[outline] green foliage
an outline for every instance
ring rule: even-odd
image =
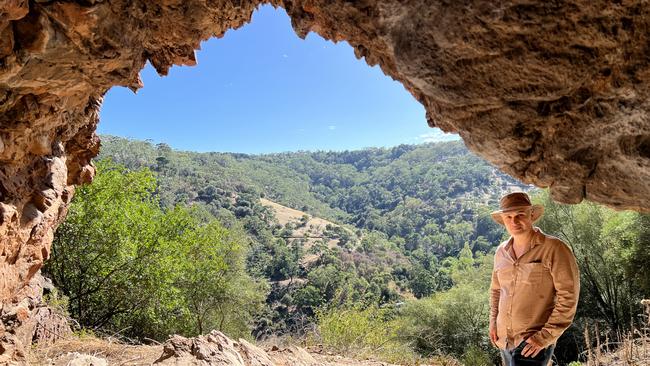
[[[79,330],[74,332],[74,334],[77,338],[81,340],[88,339],[94,339],[98,338],[94,331],[91,329],[86,328],[82,328]]]
[[[467,242],[473,252],[488,252],[498,243],[503,231],[489,218],[489,209],[475,202],[496,202],[503,190],[503,186],[517,183],[472,155],[458,142],[339,152],[304,152],[260,155],[178,152],[164,145],[155,145],[108,136],[103,136],[102,156],[109,156],[131,168],[148,167],[158,173],[158,196],[163,207],[170,207],[178,203],[202,204],[227,227],[240,221],[254,242],[248,261],[248,270],[276,282],[305,275],[308,269],[301,269],[299,259],[290,247],[292,241],[278,242],[275,238],[289,236],[297,227],[286,227],[283,232],[272,231],[273,218],[259,203],[259,197],[264,196],[295,209],[308,208],[310,214],[353,225],[359,233],[356,237],[347,229],[332,227],[324,233],[325,238],[336,239],[344,250],[355,250],[372,258],[401,257],[411,263],[401,267],[401,273],[392,279],[400,292],[410,291],[419,298],[450,286],[450,279],[437,265],[448,256],[456,257]],[[384,299],[392,298],[390,291],[384,287]],[[371,275],[361,275],[368,283],[372,283]],[[306,216],[298,225],[306,225]]]
[[[629,265],[628,272],[633,281],[640,289],[646,297],[650,296],[650,275],[648,275],[648,263],[650,263],[650,215],[646,214],[642,215],[637,215],[633,226],[639,229],[638,240],[632,249],[629,256],[630,260]]]
[[[463,359],[478,361],[485,359],[491,360],[494,352],[489,343],[487,336],[489,313],[488,294],[492,264],[492,256],[479,255],[474,259],[467,245],[461,252],[458,258],[447,258],[447,270],[453,281],[453,287],[445,291],[437,292],[426,298],[409,302],[401,309],[399,333],[401,338],[413,344],[414,348],[423,355],[451,354]]]
[[[635,327],[641,327],[637,314],[641,314],[640,300],[647,296],[650,274],[647,270],[650,248],[650,216],[633,212],[619,212],[587,202],[577,205],[564,205],[553,202],[547,191],[542,191],[534,199],[545,206],[545,214],[537,224],[545,231],[559,237],[572,247],[580,270],[581,290],[575,323],[559,341],[556,354],[560,360],[574,361],[583,348],[595,345],[586,345],[583,336],[584,327],[598,323],[600,341],[595,338],[591,342],[611,340]]]
[[[214,212],[219,208],[230,208],[232,196],[247,192],[251,203],[262,195],[293,208],[309,208],[310,214],[351,224],[361,229],[384,232],[391,239],[405,239],[403,249],[410,251],[420,248],[433,252],[440,257],[455,256],[467,241],[479,243],[474,250],[490,251],[490,243],[498,242],[501,232],[480,205],[469,203],[478,199],[489,202],[496,201],[502,192],[500,182],[510,185],[518,183],[469,153],[461,143],[455,142],[412,146],[404,145],[389,149],[369,149],[358,151],[332,152],[305,152],[259,155],[180,152],[143,143],[104,135],[102,156],[109,156],[131,168],[149,167],[159,172],[161,202],[165,207],[180,202],[201,202],[210,206]],[[255,214],[249,205],[238,205],[232,212],[239,218]],[[160,157],[164,157],[164,169],[160,168]],[[498,181],[492,179],[496,174]]]
[[[155,195],[156,181],[152,172],[147,169],[132,171],[108,161],[98,163],[98,174],[93,184],[78,189],[66,221],[58,229],[53,244],[53,258],[46,264],[45,271],[69,300],[69,313],[85,327],[118,330],[129,336],[165,339],[170,332],[191,335],[216,327],[238,337],[249,334],[247,327],[254,313],[263,301],[265,291],[246,274],[245,265],[247,242],[238,228],[226,229],[199,209],[181,208],[161,209]]]
[[[47,262],[45,270],[69,299],[71,315],[86,326],[99,327],[106,325],[115,315],[128,313],[137,307],[139,303],[151,301],[156,293],[157,262],[156,257],[159,241],[156,235],[163,217],[152,194],[155,188],[154,175],[149,171],[128,172],[123,168],[107,163],[98,165],[102,176],[92,185],[79,188],[66,220],[58,229],[52,248],[52,260]],[[144,283],[139,283],[138,277],[148,278]]]
[[[66,317],[69,317],[68,306],[69,308],[69,301],[68,297],[60,293],[58,289],[54,288],[50,293],[44,294],[42,300],[49,308],[54,310],[57,313]]]
[[[247,272],[254,276],[267,278],[272,283],[265,308],[256,321],[254,335],[300,331],[322,306],[370,308],[394,304],[412,295],[423,298],[448,289],[453,285],[451,262],[444,260],[448,256],[456,257],[462,251],[488,253],[501,237],[503,231],[489,218],[489,210],[473,202],[477,196],[483,201],[494,203],[502,192],[502,184],[517,184],[469,153],[460,142],[346,152],[303,152],[257,156],[236,154],[178,152],[161,143],[157,146],[113,137],[103,137],[102,156],[109,156],[135,170],[146,166],[157,173],[156,198],[160,207],[172,208],[178,204],[191,204],[219,220],[228,229],[242,227],[251,244],[245,263]],[[320,216],[349,226],[329,226],[323,233],[323,240],[305,247],[305,241],[288,238],[307,226],[309,216]],[[310,211],[296,223],[283,227],[277,224],[272,213],[258,202],[262,196],[294,208]],[[153,318],[168,313],[186,319],[190,315],[168,308],[154,313]],[[182,324],[202,324],[192,329],[206,329],[200,317]],[[309,262],[302,261],[305,255],[316,256]],[[338,247],[328,246],[329,240],[337,240]],[[189,305],[181,303],[180,308],[189,309]]]
[[[366,357],[373,356],[389,362],[398,362],[402,364],[413,364],[419,358],[408,345],[398,340],[397,333],[398,323],[392,319],[391,311],[374,307],[369,307],[364,310],[336,308],[318,312],[318,333],[320,337],[319,341],[327,348],[340,354],[350,354],[360,357]]]
[[[467,348],[463,354],[460,359],[464,365],[483,366],[490,366],[494,365],[493,356],[492,358],[490,354],[480,347],[475,345],[472,345]]]
[[[488,344],[487,333],[489,309],[487,303],[487,292],[489,285],[489,274],[491,267],[491,256],[484,256],[474,259],[470,253],[455,260],[451,260],[450,269],[453,278],[457,278],[461,281],[447,291],[436,293],[425,299],[410,301],[396,311],[371,307],[361,310],[354,308],[331,308],[318,312],[318,328],[321,340],[325,346],[339,353],[369,355],[373,355],[390,362],[413,363],[417,358],[412,351],[427,357],[453,354],[468,365],[492,365],[497,356],[496,351]],[[475,279],[471,276],[483,276]],[[452,364],[457,362],[446,360]]]
[[[629,329],[632,321],[640,311],[639,301],[646,295],[644,288],[650,281],[650,274],[638,259],[647,258],[647,254],[650,249],[650,242],[646,240],[650,231],[648,216],[633,212],[618,212],[587,202],[575,206],[558,204],[552,201],[547,192],[541,192],[536,199],[546,206],[545,214],[539,223],[541,228],[557,235],[572,247],[581,272],[581,295],[578,315],[584,318],[599,319],[606,321],[609,328],[614,334]]]
[[[211,221],[206,224],[195,228],[179,239],[175,258],[183,258],[175,265],[179,271],[173,286],[179,290],[179,294],[185,301],[184,306],[188,311],[189,329],[185,328],[185,333],[202,334],[212,329],[219,329],[230,334],[245,335],[249,333],[248,324],[254,314],[260,311],[266,290],[264,284],[254,284],[245,272],[245,256],[246,252],[245,239],[241,233],[223,228],[217,221]]]

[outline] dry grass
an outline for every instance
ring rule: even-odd
[[[335,227],[342,227],[333,222],[320,218],[309,215],[305,212],[290,208],[261,197],[260,202],[263,206],[271,208],[274,212],[279,223],[284,226],[288,223],[299,223],[303,216],[307,215],[309,218],[305,225],[297,228],[293,230],[293,235],[298,238],[305,237],[303,249],[307,250],[313,246],[319,239],[318,237],[322,236],[328,225]],[[308,264],[318,259],[319,256],[314,254],[306,254],[302,260],[303,265]],[[332,248],[337,246],[339,242],[337,239],[327,240],[327,247]],[[343,228],[351,233],[350,229]]]
[[[74,353],[85,354],[106,359],[111,366],[120,366],[151,365],[162,353],[162,346],[133,345],[125,344],[110,338],[104,339],[91,336],[74,336],[67,339],[57,341],[54,345],[33,348],[29,356],[29,364],[36,365],[67,366]],[[259,346],[265,350],[277,366],[316,366],[390,366],[393,364],[364,358],[366,357],[343,356],[324,351],[321,347],[310,347],[306,349],[296,347],[297,343],[303,345],[297,339],[291,338],[277,339],[273,342],[267,341]],[[438,366],[459,366],[459,363],[451,363],[446,360],[438,360],[434,363],[427,363],[427,365]]]
[[[311,216],[306,226],[309,227],[311,224],[315,230],[322,233],[327,225],[340,226],[330,221],[321,218],[313,217],[302,211],[296,210],[261,197],[260,202],[263,206],[273,209],[276,217],[281,225],[285,225],[290,222],[299,222],[303,215]]]
[[[647,324],[639,329],[634,329],[626,334],[617,336],[615,340],[606,339],[602,344],[596,335],[600,333],[597,324],[592,331],[587,326],[585,329],[585,340],[587,345],[591,345],[591,339],[594,339],[596,343],[595,347],[591,347],[585,350],[586,366],[646,366],[650,365],[650,300],[644,300],[641,302],[645,307]]]
[[[134,345],[126,344],[111,338],[104,339],[91,336],[72,336],[69,338],[57,341],[55,344],[47,346],[34,346],[29,355],[29,363],[33,365],[67,365],[69,354],[74,352],[91,355],[108,360],[109,365],[121,366],[150,365],[162,354],[162,346]]]
[[[587,366],[646,366],[650,365],[650,337],[646,335],[639,337],[634,337],[630,334],[619,341],[613,342],[607,342],[590,349],[586,352]]]

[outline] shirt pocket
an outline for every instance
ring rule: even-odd
[[[546,269],[542,263],[524,263],[520,264],[521,272],[521,283],[524,285],[532,286],[536,287],[541,285],[544,279],[545,275]]]

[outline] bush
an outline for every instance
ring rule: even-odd
[[[461,358],[463,365],[482,366],[490,366],[494,364],[492,361],[490,353],[480,347],[476,346],[470,346],[463,354]]]
[[[410,364],[416,362],[419,358],[407,344],[400,341],[397,336],[397,322],[393,320],[389,310],[372,307],[364,310],[352,309],[335,309],[317,312],[318,324],[318,329],[320,340],[325,347],[340,354],[347,354],[359,357],[370,357],[393,363]]]
[[[401,314],[402,321],[399,331],[400,336],[414,344],[416,350],[425,355],[444,354],[448,353],[461,357],[471,347],[478,347],[484,350],[489,350],[490,346],[487,337],[488,331],[489,311],[487,293],[468,284],[462,284],[444,292],[439,292],[428,298],[407,303]]]

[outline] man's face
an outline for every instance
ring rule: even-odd
[[[501,214],[506,229],[510,235],[515,236],[521,235],[530,232],[532,229],[531,208],[528,208],[507,212]]]

